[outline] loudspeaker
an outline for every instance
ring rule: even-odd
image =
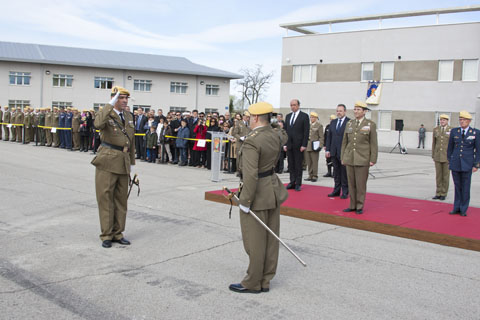
[[[395,122],[395,130],[398,131],[403,131],[404,126],[403,119],[396,119]]]

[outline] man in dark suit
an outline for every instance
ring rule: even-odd
[[[473,128],[469,126],[472,118],[471,114],[466,111],[461,111],[459,117],[460,127],[452,129],[450,132],[447,154],[447,158],[449,162],[449,168],[452,172],[452,176],[455,187],[454,209],[449,214],[459,214],[465,217],[469,205],[471,181],[472,172],[476,172],[480,166],[480,130]]]
[[[290,103],[291,112],[286,116],[285,127],[288,137],[287,143],[283,150],[287,152],[289,175],[290,173],[290,182],[287,187],[287,189],[295,189],[295,191],[301,191],[302,175],[302,167],[304,156],[304,151],[306,150],[309,136],[310,126],[309,116],[305,113],[299,110],[300,108],[300,103],[298,99],[293,99]]]
[[[194,139],[196,135],[194,131],[195,127],[198,123],[199,118],[198,115],[198,109],[197,111],[196,109],[192,111],[192,116],[188,118],[187,127],[189,128],[190,132],[190,137]],[[196,141],[191,140],[189,141],[188,142],[188,150],[189,160],[188,164],[189,166],[193,166],[194,159],[193,154],[193,149],[195,142]]]
[[[146,115],[143,112],[143,108],[139,107],[137,110],[138,113],[135,125],[135,133],[145,134],[146,130],[144,128],[148,120]],[[135,135],[136,157],[136,159],[140,159],[145,160],[145,149],[143,136],[139,136]]]
[[[348,182],[346,168],[341,162],[341,149],[345,128],[347,123],[350,119],[346,115],[346,108],[344,104],[339,104],[336,109],[337,119],[332,120],[330,124],[330,128],[326,144],[326,151],[325,156],[331,159],[334,170],[334,181],[335,185],[332,193],[328,194],[329,197],[341,196],[342,199],[348,199]]]

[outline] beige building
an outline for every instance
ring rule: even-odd
[[[23,108],[26,104],[35,107],[72,106],[82,109],[97,108],[107,103],[112,86],[118,85],[127,88],[131,93],[130,105],[134,108],[140,106],[147,108],[181,111],[197,109],[201,111],[217,111],[224,112],[229,103],[230,80],[241,78],[240,75],[196,64],[183,57],[178,57],[100,50],[4,42],[0,42],[0,75],[4,75],[0,81],[0,104]]]
[[[378,124],[379,145],[388,147],[396,145],[399,135],[395,128],[396,120],[403,120],[402,144],[408,148],[416,148],[418,143],[418,129],[422,123],[427,129],[426,148],[431,148],[431,134],[440,114],[446,113],[451,116],[451,125],[458,126],[458,111],[467,110],[475,116],[472,125],[479,121],[480,109],[479,59],[480,55],[480,22],[421,26],[383,29],[380,24],[386,19],[480,10],[480,5],[471,7],[422,11],[287,24],[280,25],[294,34],[283,37],[280,105],[283,112],[289,112],[289,101],[293,98],[299,98],[302,109],[318,111],[322,124],[327,123],[337,104],[342,103],[346,105],[351,118],[353,105],[356,100],[366,100],[369,81],[380,81],[382,88],[378,104],[369,105],[372,111],[367,115]],[[338,23],[361,21],[379,20],[379,29],[320,33],[304,28]]]

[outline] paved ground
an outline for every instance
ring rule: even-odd
[[[202,200],[205,191],[219,189],[223,184],[235,188],[238,182],[230,174],[223,183],[211,183],[207,170],[145,163],[138,163],[142,189],[140,197],[133,196],[129,204],[126,237],[132,241],[132,245],[103,249],[98,238],[99,224],[94,189],[94,167],[89,164],[92,155],[0,141],[0,319],[324,319],[480,319],[480,253],[286,217],[282,217],[281,236],[308,263],[305,269],[286,250],[281,249],[278,273],[272,282],[271,292],[257,295],[239,294],[228,291],[228,284],[242,279],[247,266],[247,258],[241,242],[237,209],[229,220],[227,206]],[[433,162],[428,156],[380,153],[379,163],[372,171],[376,178],[369,181],[369,191],[425,199],[434,195]],[[472,205],[479,206],[480,174],[476,173],[473,180]],[[332,186],[332,179],[323,178],[318,184]],[[453,183],[447,201],[453,202]],[[322,174],[326,170],[321,162]]]

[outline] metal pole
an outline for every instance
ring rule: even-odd
[[[256,215],[252,210],[249,210],[249,214],[258,222],[272,235],[293,255],[305,268],[307,266],[305,262],[286,244]],[[232,197],[237,201],[237,204],[239,202],[239,198],[232,192],[226,187],[222,188]]]

